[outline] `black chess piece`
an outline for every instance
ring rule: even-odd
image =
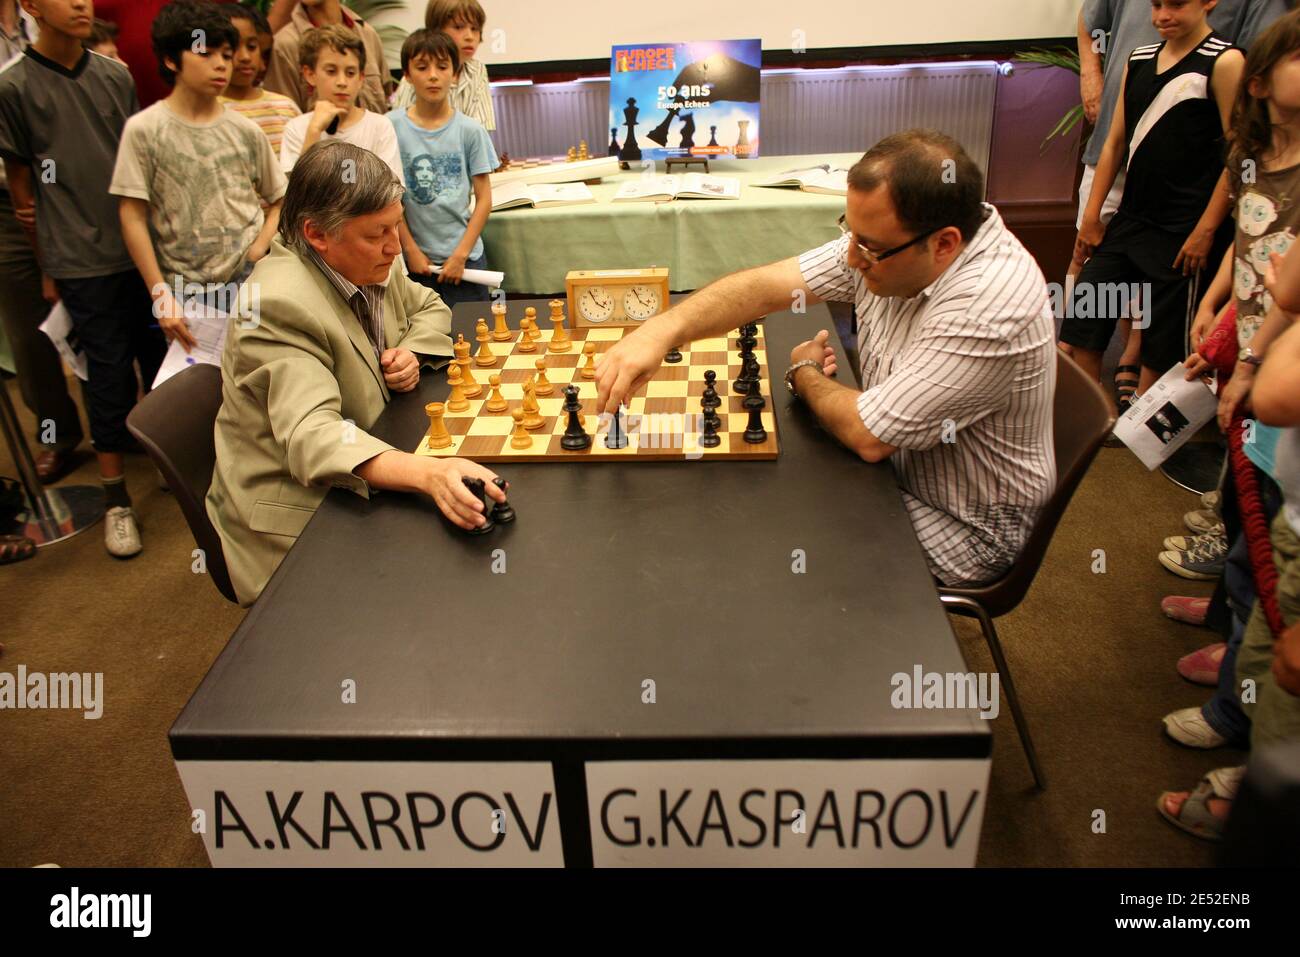
[[[486,493],[484,480],[465,476],[462,480],[466,486],[483,504],[483,516],[485,520],[484,524],[475,528],[468,530],[468,534],[481,535],[492,531],[495,526],[491,510],[495,503]]]
[[[694,142],[693,137],[695,129],[695,120],[693,114],[688,112],[681,117],[683,121],[680,131],[680,139],[679,146],[684,149],[689,149],[694,147]]]
[[[710,126],[710,140],[708,144],[709,147],[716,147],[720,146],[717,142],[716,137],[717,126],[715,125]]]
[[[513,522],[517,516],[508,499],[506,501],[495,503],[491,514],[491,518],[495,524],[507,524]],[[506,481],[498,476],[491,481],[504,493],[506,489]]]
[[[609,429],[606,435],[605,442],[606,448],[615,450],[626,448],[629,442],[626,430],[625,414],[621,403],[611,418]]]
[[[564,388],[565,399],[563,410],[568,416],[567,426],[561,440],[562,449],[573,451],[584,450],[591,446],[591,436],[587,434],[579,418],[581,404],[578,398],[578,388],[573,385],[569,385]]]
[[[716,373],[712,370],[708,370],[704,373],[705,383],[705,387],[702,399],[702,408],[715,410],[721,406],[721,400],[716,391],[715,385],[716,379]]]
[[[703,420],[705,424],[712,423],[715,429],[721,429],[721,420],[715,408],[703,407]]]
[[[767,440],[767,433],[762,423],[762,411],[760,407],[750,408],[747,426],[743,436],[745,442],[751,444],[761,444]]]
[[[669,131],[672,123],[680,111],[680,107],[672,107],[667,110],[667,115],[663,121],[656,127],[646,134],[648,139],[656,143],[661,147],[666,147]]]
[[[706,409],[702,424],[702,433],[699,440],[699,446],[706,448],[717,448],[721,443],[721,439],[717,432],[721,421],[715,411]]]
[[[608,151],[608,156],[619,156],[621,148],[617,138],[617,127],[611,129],[611,140]]]
[[[626,107],[623,112],[627,129],[624,143],[618,155],[621,160],[625,161],[641,159],[642,154],[636,138],[635,128],[639,114],[635,98],[628,98]]]
[[[759,373],[758,360],[752,350],[752,343],[756,341],[742,336],[742,343],[740,355],[741,368],[739,376],[732,383],[734,393],[742,396],[748,394],[748,385],[751,380],[758,378]],[[748,341],[751,345],[748,347],[744,344]]]
[[[683,355],[680,350],[679,346],[674,345],[666,355],[664,361],[671,364],[680,363],[683,359]]]

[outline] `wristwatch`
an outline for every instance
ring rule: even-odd
[[[798,370],[804,367],[812,367],[816,368],[820,371],[822,368],[822,363],[816,360],[806,359],[793,364],[786,372],[784,377],[786,386],[791,394],[798,397],[797,393],[794,386],[794,378]]]
[[[1240,350],[1238,357],[1238,361],[1258,368],[1263,363],[1263,358],[1255,353],[1252,348],[1248,346]]]

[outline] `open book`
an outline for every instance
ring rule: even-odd
[[[810,167],[788,170],[766,180],[751,185],[765,187],[796,187],[804,191],[842,196],[847,194],[847,169],[830,167],[827,163]]]
[[[589,188],[583,183],[543,184],[532,184],[521,182],[515,182],[492,187],[492,211],[524,206],[540,208],[594,203],[595,199]]]
[[[643,176],[624,182],[619,188],[612,201],[663,201],[679,198],[702,199],[740,199],[740,181],[734,177],[722,177],[696,173],[689,173],[684,175]]]

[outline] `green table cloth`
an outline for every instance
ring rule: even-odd
[[[577,269],[604,269],[667,266],[673,291],[693,290],[725,274],[795,255],[839,236],[836,220],[844,210],[845,198],[789,188],[765,188],[749,185],[786,170],[823,163],[846,167],[859,160],[861,153],[766,157],[753,160],[710,160],[710,175],[734,176],[742,182],[740,200],[679,199],[663,203],[610,201],[621,183],[642,174],[635,166],[591,187],[596,203],[544,209],[525,207],[492,212],[483,234],[489,269],[504,271],[506,292],[539,295],[563,293],[565,273]],[[697,164],[674,172],[704,172]]]

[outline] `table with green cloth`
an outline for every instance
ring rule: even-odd
[[[750,185],[787,170],[825,163],[850,167],[861,153],[764,157],[752,160],[710,160],[709,175],[737,177],[741,184],[740,200],[678,199],[666,202],[611,202],[621,183],[642,175],[636,165],[591,187],[596,203],[539,209],[522,207],[492,212],[483,234],[489,269],[504,271],[506,292],[545,295],[563,292],[569,270],[668,267],[673,291],[694,290],[723,275],[795,255],[839,236],[836,220],[844,210],[845,197],[807,192],[796,188],[763,188]],[[676,168],[676,173],[703,172],[702,165]]]

